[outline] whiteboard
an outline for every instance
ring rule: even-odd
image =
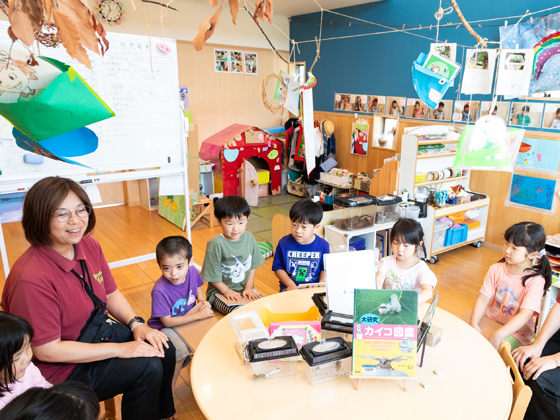
[[[92,63],[92,70],[71,58],[63,47],[51,48],[40,46],[39,55],[53,58],[72,66],[115,113],[115,117],[87,126],[99,136],[99,146],[96,151],[88,155],[71,159],[86,165],[92,169],[44,158],[44,163],[39,165],[25,164],[22,157],[29,153],[17,147],[12,134],[12,125],[0,116],[0,183],[26,181],[34,181],[52,175],[75,177],[80,174],[158,167],[174,172],[174,167],[182,172],[185,159],[184,154],[183,114],[180,106],[176,40],[125,34],[110,33],[106,36],[111,45],[104,57],[87,51]],[[8,22],[0,22],[0,47],[9,47],[12,43],[7,34]],[[169,54],[162,53],[156,45],[161,42],[165,44],[172,50]],[[13,48],[23,50],[22,44],[16,43]]]

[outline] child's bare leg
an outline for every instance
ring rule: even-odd
[[[182,359],[176,363],[172,384],[173,384],[173,389],[177,388],[176,387],[176,383],[178,379],[178,377],[182,369],[182,366],[185,360],[185,358]]]

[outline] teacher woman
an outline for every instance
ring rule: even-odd
[[[137,317],[130,304],[118,288],[98,242],[89,235],[95,226],[96,218],[87,194],[77,183],[67,178],[50,177],[37,182],[29,191],[24,202],[22,223],[26,238],[31,245],[16,261],[7,279],[2,296],[2,304],[5,310],[28,320],[34,329],[32,348],[43,376],[51,383],[58,383],[68,379],[84,382],[94,390],[101,402],[122,393],[122,420],[154,420],[172,417],[175,413],[171,386],[175,364],[175,349],[164,334],[145,325],[143,320]],[[86,290],[86,284],[107,307],[109,314],[131,330],[129,342],[102,342],[93,344],[77,341],[94,310],[93,300]]]

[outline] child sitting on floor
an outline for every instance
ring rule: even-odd
[[[176,365],[172,384],[174,388],[181,369],[187,366],[190,361],[190,356],[193,351],[179,333],[173,328],[192,322],[214,316],[210,304],[205,300],[201,287],[204,283],[194,264],[192,256],[192,247],[189,241],[180,235],[165,238],[159,242],[156,248],[156,259],[163,275],[155,283],[152,292],[152,315],[148,322],[148,326],[161,331],[171,340],[176,349]]]
[[[430,270],[425,262],[420,260],[417,255],[419,248],[422,247],[425,255],[426,251],[423,242],[423,230],[421,225],[414,219],[401,219],[396,222],[391,231],[390,238],[392,251],[393,255],[381,259],[376,277],[378,288],[382,289],[403,290],[413,290],[418,291],[418,304],[428,301],[432,297],[434,289],[437,283],[437,279],[434,273]]]
[[[213,308],[224,314],[232,312],[237,307],[226,304],[216,297],[216,293],[220,293],[229,301],[233,303],[240,300],[244,297],[250,300],[260,299],[260,294],[253,289],[256,273],[256,269],[264,263],[264,259],[252,233],[246,231],[248,219],[251,211],[246,200],[239,196],[227,196],[215,201],[214,214],[222,229],[222,234],[216,235],[208,242],[201,274],[204,280],[208,282],[207,298]]]
[[[475,303],[471,314],[470,323],[473,328],[482,333],[479,323],[483,315],[504,325],[487,337],[491,344],[497,349],[501,341],[507,341],[511,344],[512,350],[522,345],[526,346],[532,343],[535,327],[533,317],[535,313],[540,314],[542,295],[551,285],[551,269],[549,261],[544,250],[546,238],[544,228],[539,224],[531,222],[522,222],[512,226],[506,230],[504,237],[505,241],[502,250],[504,258],[490,267],[486,276],[478,298]],[[537,258],[541,260],[536,263]]]
[[[31,347],[31,342],[34,334],[31,325],[23,318],[4,312],[0,312],[0,410],[17,396],[34,387],[47,388],[52,386],[42,375],[38,368],[31,361],[33,354]]]
[[[323,210],[320,204],[309,199],[305,199],[297,202],[290,208],[291,234],[285,236],[279,241],[275,252],[272,268],[280,282],[280,292],[287,290],[296,290],[300,284],[324,283],[325,277],[323,255],[329,253],[329,243],[315,234],[320,225],[323,215]]]

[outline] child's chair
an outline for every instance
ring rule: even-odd
[[[510,343],[503,341],[500,345],[498,351],[510,373],[512,377],[513,395],[513,400],[512,409],[508,420],[522,420],[524,416],[532,395],[532,389],[524,383],[523,378],[519,371],[511,354],[511,347]]]
[[[112,398],[104,401],[104,413],[101,419],[102,420],[117,420],[116,414],[115,397]]]

